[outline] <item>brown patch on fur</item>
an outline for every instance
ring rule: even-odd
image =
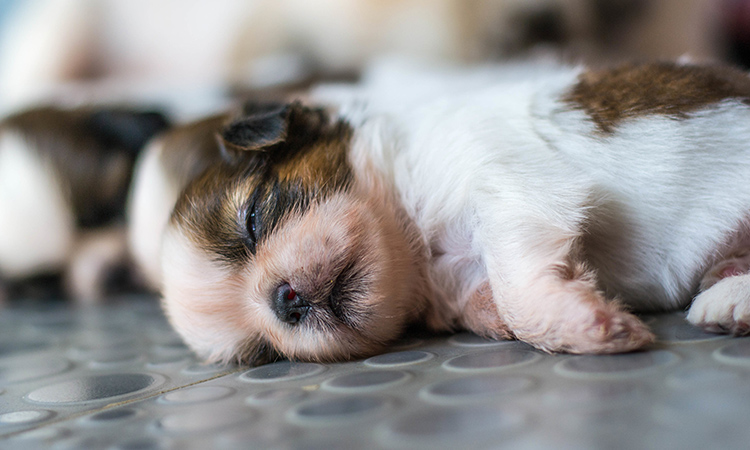
[[[325,191],[336,186],[342,187],[349,181],[350,171],[347,164],[346,153],[351,136],[351,130],[344,126],[340,126],[335,128],[330,136],[309,146],[306,152],[298,152],[284,163],[275,166],[274,171],[280,182],[298,182],[305,188],[309,190],[318,190]]]
[[[210,166],[227,161],[222,154],[222,145],[226,147],[233,146],[221,141],[221,134],[228,126],[240,121],[255,109],[267,107],[274,104],[279,105],[278,100],[283,97],[276,94],[271,95],[267,94],[254,93],[253,97],[234,110],[212,116],[174,128],[160,137],[164,149],[161,154],[161,161],[169,180],[177,186],[183,187],[207,170]],[[309,128],[321,128],[327,126],[327,118],[315,109],[316,114],[303,114],[307,119]],[[235,151],[242,152],[242,148]]]
[[[622,121],[649,115],[663,115],[676,119],[685,119],[691,113],[727,99],[737,99],[746,104],[750,103],[750,79],[744,72],[725,66],[703,66],[681,65],[670,63],[657,63],[640,65],[625,65],[614,69],[586,72],[580,75],[578,83],[561,99],[573,108],[585,111],[601,133],[611,134]]]
[[[253,206],[249,203],[254,197],[263,235],[267,235],[290,210],[302,210],[313,201],[321,201],[333,192],[346,188],[351,177],[346,155],[351,135],[350,127],[342,122],[331,123],[321,111],[301,108],[291,116],[289,138],[261,151],[243,151],[236,145],[227,151],[232,152],[231,158],[213,158],[216,162],[188,185],[175,206],[174,219],[189,231],[198,246],[214,252],[230,261],[242,258],[248,254],[246,222],[241,219],[243,210]]]
[[[144,113],[122,109],[106,108],[85,108],[66,110],[49,107],[42,107],[23,112],[7,118],[3,123],[3,127],[18,132],[58,175],[79,225],[87,227],[100,225],[120,216],[123,210],[134,162],[138,152],[148,139],[168,125],[164,117],[156,113]]]
[[[502,340],[512,339],[513,335],[506,323],[501,319],[489,283],[485,282],[472,294],[462,312],[462,325],[469,330],[480,336],[493,339]]]

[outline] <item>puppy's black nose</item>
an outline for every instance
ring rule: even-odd
[[[273,301],[273,308],[275,313],[280,320],[290,324],[296,324],[304,320],[311,306],[301,298],[287,282],[277,287]]]

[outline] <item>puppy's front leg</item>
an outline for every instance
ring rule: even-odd
[[[517,338],[546,351],[565,351],[575,353],[613,353],[633,350],[652,342],[654,337],[642,322],[615,301],[608,301],[596,287],[595,273],[586,266],[580,255],[580,234],[575,220],[555,224],[545,218],[531,213],[500,220],[498,225],[485,229],[484,238],[490,241],[485,246],[488,250],[484,256],[493,293],[500,317]]]

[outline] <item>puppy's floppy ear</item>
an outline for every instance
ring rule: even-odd
[[[220,142],[224,152],[261,151],[286,140],[292,109],[299,106],[295,104],[278,104],[274,103],[262,104],[247,103],[243,108],[243,116],[232,122],[223,129],[220,138]]]
[[[224,159],[229,162],[236,162],[250,155],[265,155],[277,160],[282,159],[304,148],[322,137],[331,130],[329,119],[322,109],[303,106],[299,101],[288,104],[269,103],[261,104],[246,104],[242,115],[225,126],[217,138]]]
[[[146,143],[149,139],[169,126],[169,122],[162,113],[153,111],[138,111],[123,109],[106,108],[93,111],[86,120],[86,125],[91,133],[107,147],[122,149],[134,154],[138,152]]]

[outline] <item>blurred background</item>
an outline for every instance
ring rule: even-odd
[[[629,60],[691,58],[698,61],[726,61],[750,67],[750,0],[210,0],[0,0],[0,113],[42,101],[138,100],[161,101],[171,106],[175,115],[187,118],[221,107],[221,102],[233,93],[301,86],[317,80],[354,79],[368,63],[385,56],[454,64],[471,64],[521,59],[554,58],[565,62],[597,65]]]

